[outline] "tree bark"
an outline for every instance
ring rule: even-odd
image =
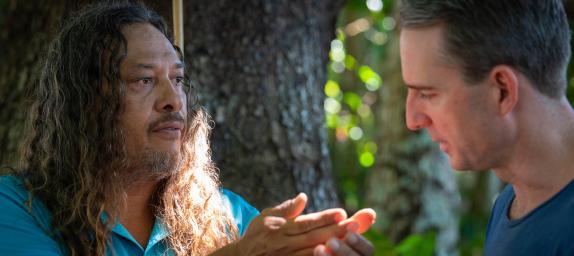
[[[45,48],[55,32],[59,20],[66,8],[65,1],[50,1],[51,8],[46,8],[48,1],[13,1],[3,2],[2,17],[0,25],[0,133],[0,165],[14,167],[18,158],[16,151],[21,140],[27,104],[26,98],[35,81],[39,75],[37,64]]]
[[[314,211],[339,205],[332,176],[327,146],[323,106],[324,97],[322,89],[326,81],[326,70],[330,40],[334,38],[335,20],[342,1],[320,0],[315,1],[215,0],[196,0],[185,2],[185,52],[192,80],[196,81],[201,104],[208,108],[215,122],[212,138],[213,155],[220,169],[224,186],[229,188],[245,197],[258,208],[271,206],[284,200],[300,191],[309,194],[308,210]]]
[[[48,1],[44,0],[28,1],[7,0],[0,2],[0,114],[0,166],[7,166],[14,167],[19,157],[17,153],[18,147],[23,137],[24,125],[28,96],[39,76],[39,62],[49,43],[58,31],[62,22],[72,13],[84,6],[98,0],[58,0]],[[106,0],[112,2],[116,0]]]

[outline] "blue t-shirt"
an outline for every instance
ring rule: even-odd
[[[484,254],[489,256],[494,255],[574,255],[574,180],[550,199],[526,215],[518,219],[510,220],[508,216],[511,203],[515,196],[513,189],[509,184],[500,194],[493,208],[487,228]]]
[[[25,203],[28,199],[28,192],[18,179],[12,176],[0,176],[0,255],[22,256],[33,255],[54,256],[63,254],[57,241],[49,235],[51,230],[51,215],[43,204],[37,200],[33,200],[32,209],[36,217],[30,213]],[[131,255],[141,255],[146,256],[171,254],[165,239],[169,234],[160,219],[156,219],[146,249],[142,247],[119,222],[112,230],[112,246],[116,256]],[[231,211],[241,236],[244,233],[252,219],[260,213],[242,198],[230,191],[223,189],[223,197]],[[107,254],[111,255],[110,249]]]

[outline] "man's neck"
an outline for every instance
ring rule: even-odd
[[[120,213],[120,222],[144,249],[146,247],[155,221],[155,217],[153,212],[151,199],[156,190],[158,185],[158,181],[144,181],[131,184],[126,191],[127,197],[126,206]]]
[[[528,119],[532,122],[524,124],[517,144],[514,149],[513,157],[505,166],[493,169],[499,178],[512,185],[515,193],[515,198],[511,206],[509,214],[511,219],[519,218],[527,214],[551,198],[574,179],[574,141],[574,113],[567,102],[562,102],[558,108],[550,114],[538,115],[536,120],[532,118]]]

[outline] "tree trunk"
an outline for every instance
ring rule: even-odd
[[[338,205],[327,149],[324,125],[322,86],[325,82],[326,65],[330,40],[334,35],[334,23],[341,1],[306,2],[230,1],[216,1],[189,1],[185,3],[187,54],[193,81],[198,81],[201,102],[207,106],[216,122],[213,138],[213,151],[226,186],[243,195],[260,208],[275,204],[301,191],[306,192],[310,198],[309,210],[317,210]],[[44,49],[57,31],[62,17],[92,1],[66,1],[50,2],[10,1],[4,3],[0,41],[0,122],[0,162],[14,166],[17,146],[22,137],[26,94],[38,77],[37,64]],[[149,6],[157,10],[171,23],[170,3],[159,5],[150,1]]]
[[[398,26],[395,30],[389,32],[389,40],[386,47],[387,54],[381,72],[385,79],[384,87],[380,90],[381,104],[377,109],[377,122],[381,132],[378,168],[369,173],[367,199],[368,205],[374,206],[379,215],[376,228],[383,231],[392,241],[398,242],[410,234],[419,232],[436,231],[436,255],[450,255],[457,254],[456,245],[458,238],[458,209],[460,202],[455,176],[449,165],[447,158],[431,140],[426,132],[409,132],[405,124],[405,111],[406,87],[402,82],[399,57],[399,34]]]
[[[30,89],[39,76],[38,67],[38,61],[55,32],[58,23],[66,8],[65,1],[50,1],[50,8],[46,8],[48,1],[19,1],[14,0],[1,3],[0,36],[0,156],[0,165],[14,167],[18,157],[16,152],[18,145],[21,140],[27,104],[26,99]]]
[[[185,2],[185,52],[192,80],[197,82],[201,105],[206,106],[216,123],[212,139],[213,154],[221,173],[224,186],[229,188],[245,197],[258,208],[268,207],[284,200],[300,191],[308,193],[309,198],[308,209],[313,211],[339,205],[332,176],[327,146],[323,106],[324,95],[322,90],[326,80],[326,69],[330,41],[334,37],[335,19],[341,5],[340,1],[324,0],[311,1],[219,0],[196,0]]]
[[[39,76],[39,61],[43,56],[45,50],[58,31],[63,20],[73,12],[90,3],[98,1],[94,0],[55,0],[51,1],[41,0],[34,1],[0,0],[0,141],[0,166],[7,166],[14,167],[18,159],[17,150],[23,136],[26,108],[28,104],[27,98]],[[112,2],[115,0],[106,0]]]

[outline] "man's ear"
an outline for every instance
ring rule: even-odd
[[[495,97],[497,98],[498,107],[500,115],[505,115],[512,111],[517,104],[519,95],[518,91],[520,84],[519,86],[518,72],[514,69],[506,65],[498,65],[493,68],[490,73],[488,78],[491,85],[494,86]]]

